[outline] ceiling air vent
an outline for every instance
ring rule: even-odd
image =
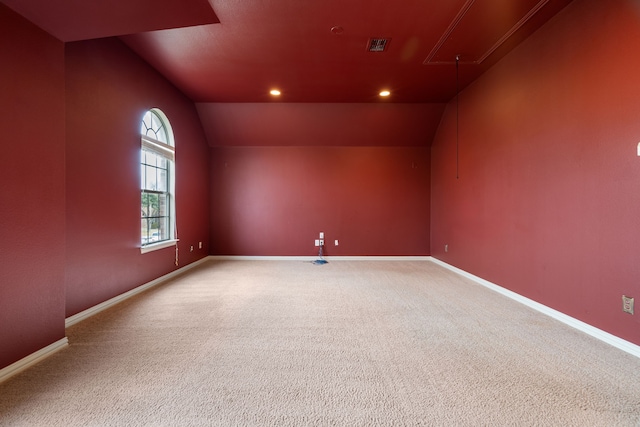
[[[390,40],[391,39],[383,38],[372,38],[369,40],[368,47],[368,51],[371,52],[384,52]]]

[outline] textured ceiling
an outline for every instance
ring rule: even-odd
[[[456,94],[456,57],[459,58],[459,88],[467,85],[568,4],[571,0],[271,0],[90,0],[0,0],[61,40],[70,41],[117,35],[136,52],[196,102],[265,102],[273,100],[268,90],[277,87],[283,94],[277,99],[283,102],[373,102],[420,103],[445,102]],[[386,38],[390,40],[384,52],[368,52],[367,47],[371,38]],[[392,92],[388,98],[382,99],[377,95],[383,88]]]

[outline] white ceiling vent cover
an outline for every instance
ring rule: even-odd
[[[368,47],[368,51],[371,52],[384,52],[386,49],[390,41],[390,39],[386,38],[372,38],[369,40]]]

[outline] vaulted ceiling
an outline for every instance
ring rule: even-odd
[[[258,102],[273,101],[270,89],[280,89],[279,100],[285,102],[379,102],[421,103],[444,102],[455,96],[456,87],[466,86],[568,4],[571,0],[184,0],[0,0],[5,4],[60,40],[70,42],[95,38],[118,36],[131,48],[196,102]],[[378,94],[384,88],[392,94],[382,100]],[[369,51],[372,41],[381,51]]]

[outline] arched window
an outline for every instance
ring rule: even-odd
[[[142,252],[158,249],[174,245],[177,240],[175,222],[175,149],[172,131],[168,119],[159,109],[151,109],[145,113],[141,125],[141,244]]]

